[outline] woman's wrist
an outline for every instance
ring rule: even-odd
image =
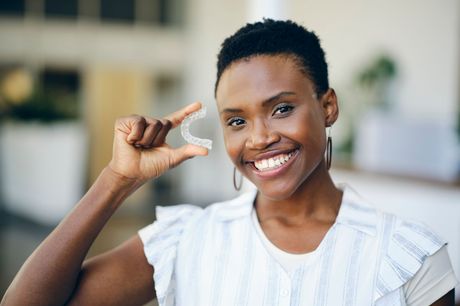
[[[139,186],[143,185],[146,181],[138,178],[134,178],[126,176],[122,174],[112,167],[110,163],[103,169],[102,174],[106,175],[113,181],[114,187],[118,187],[123,188],[133,186]]]
[[[111,194],[112,201],[110,201],[118,207],[123,201],[145,183],[145,180],[138,179],[126,177],[115,171],[108,165],[103,169],[98,178],[93,188],[102,188],[102,190],[107,191]]]

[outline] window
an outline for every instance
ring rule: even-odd
[[[116,21],[127,22],[131,23],[134,22],[134,0],[101,0],[100,5],[100,16],[101,20],[106,21]]]
[[[45,17],[58,17],[73,18],[71,19],[77,18],[78,12],[78,0],[45,0]]]
[[[0,0],[0,14],[2,15],[23,16],[25,12],[25,0]]]
[[[175,27],[179,27],[183,25],[186,0],[39,0],[0,0],[0,15],[23,17],[25,15],[32,15],[40,18],[43,16],[48,19],[52,19],[56,18],[61,19],[75,20],[82,19],[114,23],[135,24],[141,24],[154,26]]]
[[[44,90],[58,91],[62,91],[75,94],[79,90],[80,86],[80,82],[79,75],[76,71],[72,70],[60,70],[56,69],[46,68],[41,73],[40,77],[41,85]]]
[[[46,68],[40,72],[38,76],[38,84],[44,96],[53,102],[54,109],[61,114],[70,118],[77,118],[80,113],[79,97],[80,87],[80,76],[77,70]]]

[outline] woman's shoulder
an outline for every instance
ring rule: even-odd
[[[256,195],[256,190],[243,193],[236,197],[232,199],[221,202],[217,202],[212,204],[205,208],[204,216],[210,218],[213,222],[229,221],[238,219],[244,217],[249,217],[253,207],[253,203]]]
[[[221,221],[226,221],[247,215],[249,216],[252,206],[253,201],[255,196],[255,192],[252,191],[244,193],[232,199],[213,203],[205,207],[191,204],[181,204],[166,206],[156,206],[156,219],[150,226],[160,230],[173,227],[178,228],[183,228],[200,224],[214,223]]]
[[[393,214],[385,212],[380,212],[381,224],[379,233],[380,239],[380,258],[378,266],[376,282],[375,300],[380,300],[384,304],[394,299],[398,300],[403,291],[403,287],[412,281],[419,273],[418,273],[425,265],[426,261],[446,245],[446,241],[443,239],[427,225],[417,220],[402,218]],[[426,272],[424,277],[431,277]]]
[[[339,217],[342,223],[367,233],[368,240],[374,242],[377,261],[375,300],[385,297],[385,301],[394,298],[399,298],[399,289],[411,280],[421,268],[428,257],[440,250],[447,242],[426,224],[417,220],[404,218],[377,208],[367,199],[361,196],[354,190],[347,185],[344,190],[344,197]]]
[[[345,186],[341,210],[340,208],[338,219],[341,223],[352,225],[360,225],[363,231],[367,228],[367,232],[378,239],[383,240],[382,247],[388,247],[392,246],[392,242],[396,242],[409,248],[409,244],[413,246],[412,250],[438,248],[446,242],[432,230],[428,225],[418,220],[405,218],[380,209],[373,205],[371,201],[359,195],[357,191],[348,186]]]
[[[409,219],[375,208],[372,204],[361,198],[360,201],[355,202],[355,208],[362,214],[367,214],[369,225],[372,225],[375,231],[372,237],[377,247],[377,256],[379,259],[377,263],[376,292],[375,300],[385,297],[385,299],[398,298],[400,289],[413,278],[422,267],[427,258],[434,254],[446,245],[446,241],[425,223],[414,219]]]

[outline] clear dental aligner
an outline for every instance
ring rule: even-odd
[[[201,109],[189,115],[182,121],[181,126],[181,134],[184,139],[189,143],[196,145],[205,147],[210,150],[212,149],[212,140],[199,138],[194,136],[190,134],[189,128],[191,123],[196,120],[203,118],[206,116],[206,107],[202,107]]]

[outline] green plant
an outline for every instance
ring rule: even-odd
[[[44,89],[39,86],[33,84],[33,80],[31,76],[26,70],[20,69],[16,69],[4,74],[0,79],[0,120],[32,121],[49,122],[64,120],[78,119],[78,105],[76,95],[68,91],[62,89],[50,88]]]
[[[335,147],[335,151],[342,161],[346,163],[351,162],[355,144],[355,131],[357,124],[368,111],[378,109],[386,112],[390,111],[395,99],[392,96],[396,79],[398,72],[397,62],[391,56],[381,52],[379,55],[372,57],[370,61],[363,65],[352,74],[351,80],[340,94],[341,100],[341,122],[345,122],[341,129],[348,132],[343,133],[341,140]]]
[[[15,120],[28,121],[33,121],[50,122],[64,120],[76,119],[78,115],[78,111],[76,105],[75,98],[70,96],[47,94],[42,91],[34,91],[29,97],[20,103],[9,103],[6,101],[6,107],[4,108],[3,117]]]
[[[393,58],[387,55],[381,55],[377,57],[359,72],[356,77],[356,82],[359,88],[367,93],[368,99],[367,103],[376,105],[376,106],[388,109],[391,103],[388,96],[389,87],[391,82],[397,75],[397,67]]]

